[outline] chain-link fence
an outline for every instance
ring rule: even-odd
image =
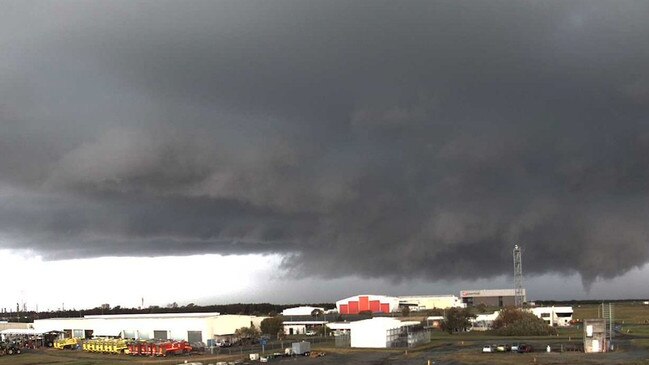
[[[245,355],[253,353],[267,354],[270,353],[284,353],[286,348],[291,348],[293,342],[299,342],[304,340],[298,339],[293,340],[289,339],[277,340],[249,345],[235,345],[228,347],[221,347],[215,346],[206,348],[206,353],[228,355]],[[312,337],[304,341],[310,342],[312,347],[333,347],[335,344],[333,335],[326,337]]]
[[[403,327],[397,328],[386,331],[386,347],[391,348],[410,348],[431,342],[431,330],[420,328],[414,328],[410,326],[405,326]]]

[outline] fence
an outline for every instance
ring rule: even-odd
[[[408,326],[394,329],[386,331],[386,347],[391,348],[410,348],[418,346],[422,344],[429,343],[431,340],[431,331],[428,329],[419,328]]]
[[[281,340],[269,341],[263,345],[260,343],[242,346],[235,345],[228,347],[206,347],[206,353],[221,355],[245,355],[253,353],[271,353],[284,352],[285,348],[290,348],[293,342],[299,342],[303,340],[295,339],[297,340]],[[312,347],[323,346],[333,347],[335,343],[333,335],[326,337],[312,337],[304,341],[311,343]]]

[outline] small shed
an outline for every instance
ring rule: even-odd
[[[584,353],[595,353],[604,352],[608,351],[606,319],[585,319],[583,323],[584,337]]]

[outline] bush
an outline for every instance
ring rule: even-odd
[[[509,336],[537,336],[552,335],[556,334],[556,329],[547,325],[544,321],[532,313],[515,308],[504,308],[500,313],[498,318],[494,322],[492,327],[498,335]]]

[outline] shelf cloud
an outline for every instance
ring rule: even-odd
[[[522,245],[525,273],[580,274],[586,287],[596,279],[616,277],[649,261],[649,40],[649,3],[642,1],[492,2],[285,1],[103,2],[76,3],[4,2],[0,17],[0,248],[33,250],[48,259],[113,256],[280,253],[288,270],[318,277],[358,276],[399,280],[410,278],[437,280],[485,278],[512,272],[512,245]]]

